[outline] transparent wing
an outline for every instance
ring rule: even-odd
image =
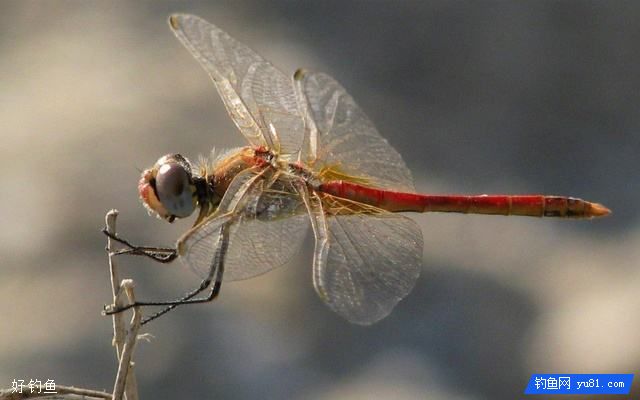
[[[306,101],[301,106],[302,112],[308,131],[308,136],[304,144],[303,151],[308,163],[317,171],[328,170],[349,176],[367,179],[372,186],[403,191],[415,191],[411,174],[399,153],[380,135],[371,121],[341,85],[328,75],[321,73],[315,73],[299,70],[294,76],[296,87]]]
[[[233,121],[252,146],[266,146],[285,155],[297,153],[300,149],[303,141],[304,131],[303,121],[298,109],[297,99],[291,80],[256,53],[215,26],[194,15],[175,14],[170,17],[170,26],[177,37],[210,75]]]
[[[317,292],[330,308],[351,322],[364,325],[371,324],[387,316],[398,302],[411,291],[419,275],[422,263],[422,234],[415,222],[403,216],[387,213],[373,215],[362,214],[327,216],[325,228],[328,233],[316,234],[316,246],[314,258],[314,285]],[[322,240],[323,234],[328,240]],[[317,225],[322,229],[322,223]]]
[[[287,180],[277,180],[266,190],[264,178],[252,172],[243,172],[236,177],[227,191],[216,213],[188,232],[180,239],[178,247],[181,258],[196,274],[203,278],[207,276],[216,251],[219,230],[223,224],[229,224],[229,242],[225,259],[223,280],[228,281],[246,279],[259,275],[284,264],[295,254],[299,252],[309,226],[309,220],[299,197]]]

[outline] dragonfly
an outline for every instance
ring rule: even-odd
[[[169,222],[198,213],[193,226],[179,238],[174,248],[137,246],[116,235],[104,232],[125,247],[115,253],[145,256],[164,264],[179,259],[201,278],[200,285],[176,300],[132,303],[124,306],[105,306],[105,314],[113,314],[135,306],[165,306],[160,311],[146,318],[144,324],[180,305],[209,302],[218,296],[223,281],[236,281],[255,277],[285,264],[300,251],[309,229],[315,236],[312,276],[314,290],[329,308],[352,323],[367,325],[383,319],[414,287],[422,266],[423,241],[421,230],[414,221],[401,213],[452,212],[457,213],[590,219],[611,213],[604,205],[571,197],[542,195],[431,195],[416,193],[411,173],[400,155],[379,133],[372,122],[340,84],[327,74],[300,69],[289,78],[255,52],[217,27],[194,15],[175,14],[169,17],[169,25],[175,35],[211,77],[228,113],[247,143],[244,147],[229,150],[196,165],[180,154],[169,154],[162,157],[150,168],[143,171],[138,186],[139,197],[149,213]]]

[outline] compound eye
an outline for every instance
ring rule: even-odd
[[[172,162],[168,162],[161,165],[157,173],[155,180],[155,187],[158,198],[167,211],[176,217],[181,218],[187,217],[192,214],[195,208],[195,201],[193,195],[195,189],[192,184],[190,176],[182,165]]]

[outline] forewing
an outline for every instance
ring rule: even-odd
[[[192,15],[177,14],[170,16],[170,26],[177,37],[211,76],[230,115],[241,132],[253,146],[267,146],[283,155],[297,153],[301,148],[304,132],[303,120],[300,115],[292,81],[251,49],[231,37],[222,30],[198,17]]]
[[[325,218],[328,231],[328,241],[324,243],[317,243],[314,261],[314,285],[320,297],[328,304],[330,308],[351,322],[364,325],[371,324],[387,316],[398,302],[411,291],[419,275],[422,263],[422,233],[414,221],[400,215],[385,213],[375,215],[367,214],[339,215]]]
[[[276,181],[268,189],[264,188],[265,182],[262,178],[252,173],[243,173],[236,177],[225,195],[217,212],[187,233],[179,242],[179,248],[181,259],[202,278],[208,277],[211,264],[215,255],[218,242],[218,233],[222,224],[229,224],[229,244],[225,255],[223,280],[228,281],[246,279],[259,275],[284,264],[299,251],[308,228],[309,222],[299,196],[286,182]]]
[[[328,75],[321,73],[314,73],[301,70],[295,73],[296,86],[306,103],[301,106],[308,131],[308,138],[304,146],[307,161],[318,173],[324,168],[333,169],[346,175],[358,178],[366,178],[371,186],[404,191],[415,191],[411,174],[400,155],[378,132],[373,124],[352,98],[340,84]]]

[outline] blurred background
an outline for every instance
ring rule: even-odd
[[[325,307],[312,289],[310,238],[305,251],[287,266],[252,280],[224,284],[221,297],[213,304],[180,308],[146,327],[155,338],[138,346],[136,359],[141,398],[327,399],[344,398],[519,399],[531,373],[631,373],[640,371],[640,221],[639,217],[640,87],[640,3],[633,1],[458,2],[326,1],[141,2],[5,1],[0,4],[0,164],[0,387],[10,387],[12,379],[54,379],[56,383],[111,390],[116,372],[110,319],[99,315],[103,305],[112,301],[102,226],[107,209],[120,209],[118,233],[136,243],[171,245],[192,221],[169,224],[147,216],[136,195],[138,173],[164,154],[176,151],[194,159],[212,149],[244,145],[206,74],[170,32],[165,19],[171,12],[192,12],[214,23],[270,60],[288,74],[301,66],[333,74],[350,92],[409,165],[420,192],[564,194],[604,203],[614,215],[595,221],[450,215],[414,215],[424,234],[424,269],[412,293],[384,320],[370,327],[352,326]],[[182,266],[158,266],[139,259],[121,259],[121,275],[136,279],[138,299],[172,299],[198,283],[198,279]]]

